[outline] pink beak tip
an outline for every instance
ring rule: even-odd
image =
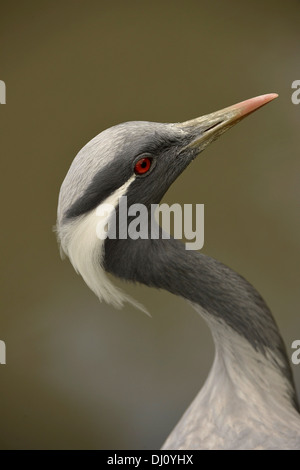
[[[236,104],[231,107],[232,110],[239,110],[240,112],[240,116],[245,116],[278,97],[278,94],[274,93],[270,93],[270,94],[261,95],[241,102]]]

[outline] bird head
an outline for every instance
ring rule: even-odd
[[[127,195],[128,205],[136,203],[147,205],[159,203],[170,186],[190,163],[203,151],[205,147],[246,116],[275,98],[277,94],[269,94],[256,97],[204,116],[181,123],[126,122],[103,131],[82,148],[74,160],[61,187],[58,207],[57,232],[62,251],[67,254],[75,268],[84,278],[87,283],[96,293],[100,299],[106,297],[97,284],[95,270],[99,271],[103,254],[104,245],[96,236],[96,210],[101,204],[109,202],[116,208],[120,196]],[[105,300],[111,301],[109,294]]]

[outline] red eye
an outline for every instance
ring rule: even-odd
[[[151,158],[147,157],[144,157],[137,161],[134,168],[135,173],[138,175],[144,174],[149,171],[152,162]]]

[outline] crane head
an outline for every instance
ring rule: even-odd
[[[160,123],[136,121],[123,123],[103,131],[82,148],[73,161],[60,190],[56,230],[62,251],[69,257],[74,267],[83,277],[92,290],[102,299],[113,302],[109,286],[105,287],[99,281],[99,269],[102,274],[101,261],[103,257],[104,243],[96,238],[96,227],[97,221],[96,212],[100,205],[108,201],[116,208],[120,196],[126,195],[129,205],[136,203],[147,205],[159,203],[170,186],[190,163],[212,142],[246,116],[278,96],[274,94],[267,94],[250,99],[210,114],[181,123]]]

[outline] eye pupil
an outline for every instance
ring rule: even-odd
[[[144,157],[137,161],[137,162],[135,165],[134,170],[136,174],[144,174],[150,170],[152,160],[148,157]]]

